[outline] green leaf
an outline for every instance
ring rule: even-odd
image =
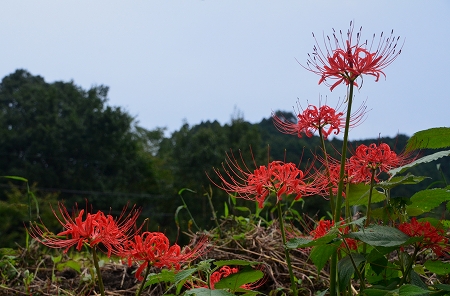
[[[358,268],[360,264],[364,262],[366,258],[362,255],[357,253],[353,253],[350,255],[348,255],[342,259],[338,262],[338,269],[339,287],[343,289],[345,289],[349,283],[350,280],[355,271],[355,266],[354,268],[353,262],[356,266]]]
[[[442,202],[450,200],[450,188],[434,188],[432,189],[428,189],[420,191],[416,193],[410,198],[411,204],[406,207],[406,210],[409,216],[417,216],[430,211],[439,206]]]
[[[302,248],[307,247],[323,245],[331,243],[337,236],[338,231],[336,229],[332,229],[324,236],[314,240],[307,238],[299,237],[301,238],[295,238],[290,240],[286,243],[286,247],[290,249]]]
[[[192,269],[183,270],[176,273],[174,277],[174,281],[175,283],[179,283],[179,282],[184,280],[188,278],[195,272],[199,269],[195,268],[190,268]]]
[[[9,179],[17,180],[20,181],[27,182],[29,181],[25,178],[17,176],[1,176],[1,177]]]
[[[346,197],[346,202],[347,200],[350,206],[359,205],[367,205],[368,203],[369,198],[370,186],[369,184],[365,184],[359,183],[361,184],[350,184],[349,191],[349,192]],[[376,203],[382,201],[386,199],[386,197],[383,193],[379,192],[374,188],[374,190],[372,190],[372,197],[371,201],[372,203]],[[343,207],[345,204],[344,202]]]
[[[145,283],[144,288],[150,286],[150,285],[159,283],[163,282],[167,282],[171,283],[174,282],[175,274],[175,272],[171,270],[164,269],[159,273],[155,274],[155,273],[150,274],[147,278],[147,280]]]
[[[437,152],[433,154],[425,156],[410,163],[406,165],[393,169],[388,172],[391,176],[395,176],[397,174],[402,173],[409,169],[410,168],[422,163],[427,163],[436,160],[440,158],[445,157],[450,155],[450,150],[445,150],[447,151],[443,151]]]
[[[389,295],[389,291],[378,289],[373,288],[369,288],[364,290],[364,295],[369,296],[382,296]]]
[[[264,273],[260,270],[256,270],[250,267],[247,267],[238,272],[239,273],[232,274],[222,279],[214,285],[214,289],[230,289],[231,291],[235,291],[239,289],[243,285],[256,282],[257,281],[264,277]]]
[[[249,266],[261,264],[261,262],[251,261],[235,259],[233,260],[223,260],[215,261],[214,264],[215,266],[219,267],[227,265],[230,265]]]
[[[379,225],[374,225],[360,231],[351,233],[348,236],[362,241],[372,246],[380,246],[385,247],[398,246],[403,244],[408,241],[409,237],[398,229],[392,227]]]
[[[323,269],[326,264],[331,256],[331,255],[337,251],[338,247],[332,244],[327,244],[325,245],[315,246],[312,250],[310,254],[310,258],[314,264],[317,268],[319,273],[322,269]]]
[[[216,290],[212,290],[205,288],[197,288],[187,291],[186,291],[184,295],[203,296],[233,296],[235,295],[224,290],[220,290],[214,289]]]
[[[406,296],[423,295],[427,295],[430,291],[414,285],[407,284],[402,286],[398,289],[398,295],[401,296]]]
[[[380,182],[375,186],[385,189],[391,189],[399,185],[412,185],[417,184],[423,181],[424,180],[429,178],[430,177],[420,176],[415,176],[409,173],[407,175],[403,176],[395,176],[391,178],[387,181]]]
[[[74,260],[70,260],[65,262],[57,264],[57,269],[61,271],[62,270],[68,267],[69,268],[73,269],[79,273],[81,273],[81,264],[78,262]]]
[[[438,275],[445,275],[450,274],[450,263],[448,263],[436,260],[429,260],[425,262],[424,266],[430,271]]]
[[[418,149],[438,149],[443,148],[450,147],[450,127],[436,127],[438,128],[433,128],[417,132],[409,139],[406,147],[406,151],[410,151]]]

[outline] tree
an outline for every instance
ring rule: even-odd
[[[142,138],[137,136],[134,118],[120,108],[107,105],[108,86],[97,86],[85,90],[71,82],[59,81],[47,84],[41,76],[35,76],[24,70],[18,70],[2,79],[0,86],[0,128],[0,175],[18,175],[37,183],[39,188],[47,190],[60,192],[62,198],[69,198],[75,195],[92,198],[94,193],[94,202],[108,208],[118,206],[114,203],[121,203],[118,197],[125,194],[158,193],[157,183],[153,174],[153,159],[145,153]],[[114,192],[115,198],[105,198],[107,192]]]

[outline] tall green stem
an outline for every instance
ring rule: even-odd
[[[370,185],[368,202],[367,209],[365,225],[366,228],[370,223],[371,215],[371,203],[373,191],[374,185],[375,174],[375,170],[373,168],[372,172]]]
[[[147,280],[148,274],[149,274],[151,265],[149,263],[147,266],[145,275],[143,280],[138,291],[137,290],[136,296],[142,295],[141,294],[142,292],[144,287]]]
[[[322,132],[322,128],[319,128],[318,131],[319,131],[319,135],[321,140],[321,144],[323,152],[324,161],[326,169],[327,176],[330,181],[330,172],[328,162],[328,155],[326,149],[325,140]],[[329,191],[330,205],[331,213],[334,213],[335,211],[335,204],[334,197],[331,186],[329,186]]]
[[[333,217],[336,224],[340,221],[342,198],[342,193],[344,186],[345,167],[347,150],[348,140],[349,127],[350,123],[351,111],[353,96],[353,83],[351,82],[349,86],[347,101],[347,110],[345,126],[344,133],[343,143],[341,155],[341,160],[340,175],[338,187],[337,195],[335,203]],[[338,280],[337,275],[337,260],[338,262],[337,252],[332,254],[330,264],[330,295],[333,296],[337,295],[338,290],[337,284]]]
[[[94,266],[96,270],[99,287],[100,293],[103,296],[105,296],[104,286],[100,269],[98,257],[96,250],[96,246],[92,248],[93,256]]]
[[[285,253],[286,262],[287,264],[290,277],[292,293],[293,296],[297,296],[297,289],[295,279],[293,272],[290,258],[289,251],[286,246],[286,237],[284,224],[281,206],[281,202],[278,202],[277,205],[278,214],[279,218],[280,228],[282,236],[282,240],[283,246]]]

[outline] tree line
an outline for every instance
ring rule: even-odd
[[[163,127],[150,130],[138,125],[136,119],[121,108],[108,105],[108,86],[99,85],[86,90],[71,82],[58,81],[51,83],[46,82],[43,77],[33,75],[22,68],[1,79],[0,88],[0,176],[19,176],[28,179],[39,203],[40,216],[47,221],[53,218],[50,206],[55,207],[62,200],[69,209],[76,202],[82,209],[87,202],[95,209],[119,214],[123,206],[135,204],[143,208],[142,219],[148,218],[148,229],[163,231],[173,239],[179,238],[179,232],[191,227],[191,218],[184,209],[178,209],[185,203],[197,225],[206,228],[214,225],[211,219],[213,210],[220,216],[229,200],[228,196],[213,186],[212,181],[219,182],[214,178],[213,167],[220,168],[227,154],[241,156],[249,166],[266,164],[270,160],[276,159],[297,163],[302,166],[313,160],[320,143],[319,138],[299,138],[281,133],[274,127],[270,116],[255,125],[246,121],[238,110],[231,116],[229,122],[223,125],[216,121],[191,126],[187,123],[167,137]],[[24,243],[23,224],[27,220],[26,201],[22,182],[3,178],[0,194],[0,234],[3,246],[11,246],[15,243]],[[319,197],[310,197],[301,210],[311,215],[326,215],[325,201]],[[351,145],[383,141],[400,152],[406,144],[408,136],[400,135],[395,138],[369,139]],[[430,164],[423,173],[441,180],[442,168],[449,167],[449,163],[443,163],[440,171],[435,169],[436,164]],[[326,142],[333,149],[340,150],[341,141],[334,139]],[[284,117],[295,119],[295,115],[289,112],[282,112]],[[183,187],[190,189],[178,194]],[[178,226],[175,222],[175,212],[177,216]],[[402,195],[409,196],[406,190]],[[33,206],[35,218],[37,213]]]

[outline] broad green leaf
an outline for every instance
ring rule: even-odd
[[[163,282],[174,282],[175,274],[175,272],[171,270],[163,269],[160,273],[154,274],[156,273],[153,273],[148,276],[144,286],[144,288],[149,286],[155,284]]]
[[[316,246],[311,250],[310,257],[310,258],[314,264],[317,268],[319,273],[322,270],[328,261],[332,254],[336,252],[338,248],[336,245],[331,244],[327,244],[325,245]]]
[[[372,246],[380,246],[384,247],[397,246],[401,245],[408,241],[409,237],[398,229],[392,227],[379,225],[374,225],[360,231],[351,233],[348,236],[362,241]]]
[[[212,290],[205,288],[198,288],[187,291],[186,291],[184,295],[203,296],[233,296],[235,295],[231,293],[224,290],[220,290],[218,289]]]
[[[323,245],[331,243],[337,236],[338,231],[334,229],[332,229],[324,236],[314,240],[307,238],[295,238],[290,240],[286,243],[286,247],[290,249],[302,248],[307,247]]]
[[[360,264],[364,262],[366,258],[362,255],[357,253],[353,253],[350,255],[348,255],[339,261],[337,266],[338,270],[339,287],[343,289],[345,289],[349,283],[350,280],[355,271],[355,266],[354,268],[353,262],[356,266],[356,268],[358,268]]]
[[[370,185],[368,184],[364,184],[360,183],[362,184],[350,184],[349,191],[346,197],[346,199],[348,202],[350,206],[359,205],[367,205],[369,200]],[[372,197],[371,201],[372,203],[376,203],[382,201],[386,199],[386,197],[383,193],[379,192],[374,188],[372,191]],[[343,207],[345,204],[344,202]]]
[[[412,284],[419,287],[423,289],[428,289],[427,285],[423,282],[420,276],[417,272],[414,271],[414,269],[410,271],[411,284]]]
[[[369,296],[382,296],[389,295],[389,291],[378,289],[373,288],[369,288],[364,290],[364,295]]]
[[[408,141],[406,148],[406,151],[410,151],[418,149],[438,149],[443,148],[450,147],[450,127],[436,127],[438,128],[433,128],[421,131],[414,133],[412,137]]]
[[[415,176],[409,173],[407,175],[403,176],[395,176],[391,178],[387,181],[380,182],[375,186],[385,189],[391,189],[399,185],[417,184],[423,181],[424,180],[429,178],[430,177],[420,176]]]
[[[435,188],[433,189],[428,189],[420,191],[413,195],[410,200],[411,204],[406,207],[406,210],[409,216],[417,216],[430,211],[437,207],[442,203],[450,200],[450,188]]]
[[[443,151],[437,152],[433,154],[425,156],[414,161],[406,165],[390,170],[389,173],[391,176],[395,176],[397,174],[402,173],[409,169],[410,168],[422,163],[427,163],[436,160],[440,158],[445,157],[450,155],[450,150],[445,150],[447,151]]]
[[[250,267],[247,267],[237,273],[228,276],[222,279],[214,285],[214,289],[230,289],[231,291],[235,291],[239,289],[243,285],[253,283],[259,280],[264,277],[264,273],[260,270],[256,270]]]
[[[450,263],[440,261],[436,260],[429,260],[424,263],[425,268],[434,273],[440,275],[445,275],[450,274]]]
[[[177,283],[184,280],[188,278],[195,272],[199,269],[196,268],[190,268],[192,269],[182,270],[175,274],[174,281],[176,283]]]
[[[79,273],[81,273],[81,264],[78,262],[74,260],[70,260],[65,262],[57,264],[57,269],[61,271],[62,270],[68,267],[69,268],[73,269]]]
[[[450,291],[450,285],[446,284],[437,284],[432,287],[434,287],[440,290],[445,291]]]
[[[398,295],[400,296],[404,296],[425,295],[430,292],[430,291],[414,285],[408,284],[401,286],[398,290]]]
[[[261,262],[251,261],[235,259],[231,260],[223,260],[215,261],[214,264],[215,266],[219,267],[227,265],[234,265],[245,266],[249,265],[249,266],[261,264]]]

